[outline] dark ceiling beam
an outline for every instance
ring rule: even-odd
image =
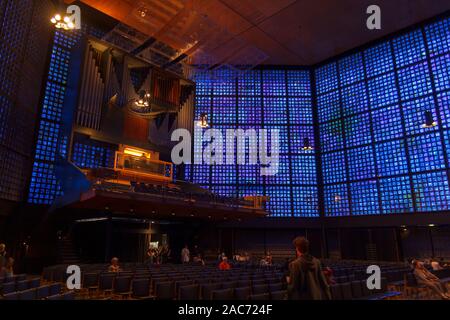
[[[154,37],[151,37],[148,39],[143,43],[131,51],[131,54],[134,55],[138,55],[138,54],[146,49],[152,45],[156,40]]]

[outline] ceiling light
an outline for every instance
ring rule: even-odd
[[[306,151],[314,150],[313,149],[313,148],[310,142],[310,141],[309,137],[305,137],[303,140],[303,145],[302,149]]]
[[[66,16],[63,17],[59,14],[55,14],[50,20],[52,24],[54,24],[57,29],[70,30],[76,29],[75,28],[75,26],[71,21],[70,17]]]
[[[424,118],[425,122],[426,123],[422,124],[422,128],[431,128],[436,126],[437,124],[438,123],[434,121],[432,112],[428,110],[424,112]]]

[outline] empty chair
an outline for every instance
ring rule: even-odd
[[[61,300],[75,300],[75,292],[73,291],[70,291],[66,292],[60,295],[61,296]]]
[[[3,296],[4,301],[5,300],[18,300],[19,298],[18,294],[17,292],[14,292],[6,294]]]
[[[237,283],[236,287],[238,288],[243,287],[249,287],[250,285],[250,281],[248,280],[239,280]]]
[[[233,289],[229,288],[225,289],[217,290],[213,290],[212,293],[212,300],[232,300],[233,298]]]
[[[16,285],[15,282],[8,282],[3,284],[3,294],[7,294],[12,293],[16,291],[15,289]]]
[[[98,290],[98,273],[85,273],[83,274],[82,287],[85,291],[86,290],[89,296],[91,295],[91,292]]]
[[[352,295],[353,299],[359,299],[363,297],[363,293],[361,285],[361,281],[352,281],[351,284]]]
[[[191,280],[179,280],[181,281],[176,281],[175,284],[175,296],[178,296],[178,292],[180,287],[183,286],[185,286],[193,284],[193,281]]]
[[[174,282],[170,281],[166,281],[168,282],[161,282],[156,284],[155,291],[155,295],[156,299],[161,300],[170,300],[174,299]]]
[[[42,299],[47,298],[50,294],[50,286],[46,285],[47,286],[42,286],[37,288],[36,291],[36,299]]]
[[[23,281],[18,281],[16,284],[16,291],[23,291],[28,289],[28,281],[26,280],[21,280]]]
[[[52,295],[47,297],[47,300],[63,300],[63,296],[60,294],[55,294],[57,295]]]
[[[28,280],[28,288],[38,288],[40,285],[40,278],[35,278]]]
[[[119,276],[115,278],[114,283],[114,287],[113,291],[114,295],[116,295],[120,296],[124,298],[131,295],[132,291],[130,290],[131,282],[131,276]]]
[[[287,291],[285,290],[282,290],[278,291],[272,291],[270,294],[271,300],[286,300],[287,298]]]
[[[240,287],[234,289],[234,295],[236,300],[248,300],[251,293],[251,288],[249,287]]]
[[[51,285],[50,286],[49,291],[49,295],[51,296],[53,295],[60,294],[62,288],[60,283],[56,283]]]
[[[181,300],[197,300],[199,299],[199,295],[200,287],[198,284],[193,284],[191,285],[183,286],[179,287],[178,294],[178,299]]]
[[[205,300],[211,300],[212,296],[212,291],[221,289],[222,286],[221,283],[212,283],[210,284],[202,285],[201,288],[202,299]]]
[[[352,299],[352,295],[351,284],[350,282],[345,282],[347,283],[343,283],[339,286],[341,287],[342,298],[345,300],[350,300]]]
[[[269,288],[270,292],[278,291],[283,290],[283,284],[280,282],[276,282],[278,283],[269,283]]]
[[[266,280],[262,279],[257,279],[259,280],[253,280],[252,283],[253,286],[257,285],[261,285],[266,284]]]
[[[237,285],[237,281],[226,281],[228,282],[223,282],[222,284],[222,288],[225,289],[234,289]]]
[[[267,284],[263,284],[259,285],[254,285],[252,288],[252,293],[255,294],[260,294],[267,293],[269,292],[269,288]]]
[[[330,288],[333,301],[334,300],[341,300],[343,299],[341,291],[341,288],[339,284],[333,284],[335,285],[331,285]]]
[[[132,282],[132,296],[133,298],[142,299],[149,299],[153,297],[150,294],[150,280],[148,279],[134,279]]]
[[[19,300],[35,300],[36,298],[36,290],[34,287],[33,289],[29,289],[24,291],[19,292]]]
[[[250,295],[250,300],[270,300],[270,297],[268,293],[264,293],[262,294],[254,294]]]
[[[115,274],[113,273],[104,273],[99,276],[99,283],[98,290],[103,292],[104,295],[108,293],[112,293],[113,288],[113,284],[115,276]]]

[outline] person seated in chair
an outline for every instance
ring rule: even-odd
[[[111,260],[111,264],[108,269],[109,272],[120,272],[121,270],[121,269],[119,265],[119,259],[117,257],[113,257]]]
[[[223,257],[222,261],[219,265],[219,269],[222,270],[229,270],[231,269],[231,265],[228,262],[228,260],[226,256],[224,257]]]
[[[4,270],[4,273],[5,277],[13,277],[14,274],[13,270],[14,264],[14,259],[11,257],[10,256],[7,260]]]
[[[418,260],[414,260],[413,262],[414,274],[418,284],[423,285],[431,289],[440,296],[443,300],[450,300],[450,296],[447,292],[446,285],[441,282],[439,278],[426,269],[423,263]]]

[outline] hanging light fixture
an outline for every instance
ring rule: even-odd
[[[70,30],[71,30],[75,29],[75,25],[71,20],[71,18],[67,16],[63,16],[59,13],[56,13],[50,20],[52,24],[54,24],[57,29]]]
[[[305,137],[303,140],[303,145],[302,149],[306,151],[314,150],[313,149],[313,148],[310,142],[310,141],[309,137]]]
[[[425,123],[422,124],[422,128],[431,128],[436,126],[438,122],[434,121],[432,112],[428,110],[424,112],[424,117]]]
[[[150,106],[150,99],[151,95],[144,90],[140,90],[142,91],[139,91],[139,98],[135,101],[135,105],[140,108],[146,108]]]
[[[209,126],[209,125],[207,121],[207,115],[206,113],[202,113],[200,116],[200,120],[197,122],[197,126],[204,128],[210,127]]]

